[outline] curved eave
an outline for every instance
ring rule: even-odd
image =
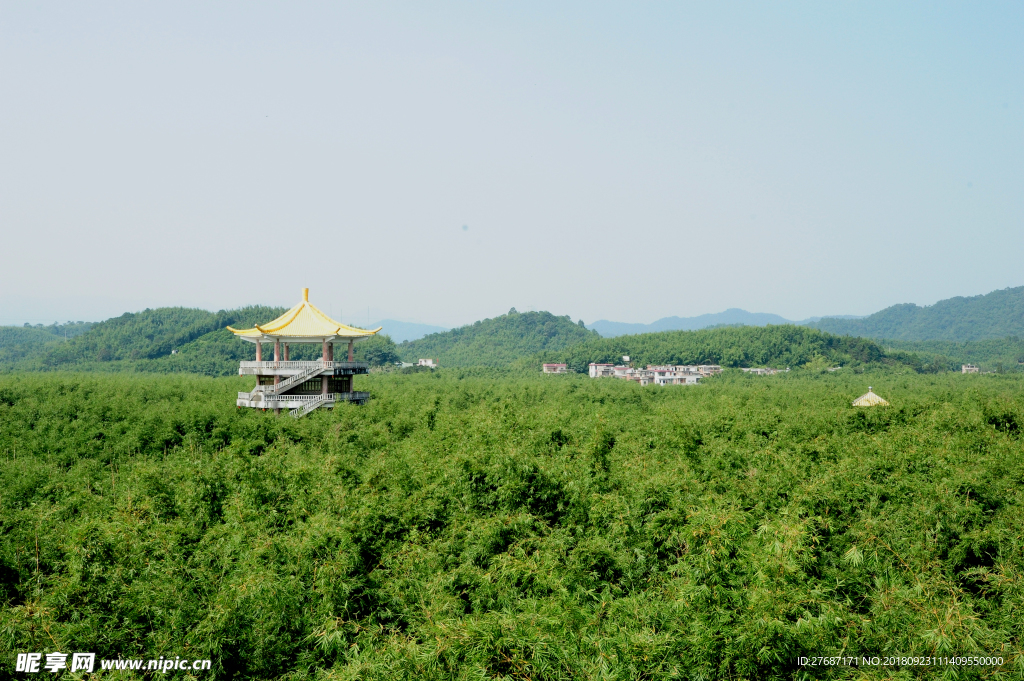
[[[380,331],[382,327],[372,330],[352,329],[348,327],[341,329],[336,333],[324,335],[298,335],[294,334],[262,332],[256,329],[238,330],[227,327],[239,339],[254,343],[259,342],[274,342],[278,341],[286,343],[318,343],[350,340],[359,341],[371,337]]]
[[[296,343],[314,343],[338,340],[356,340],[372,336],[381,331],[382,327],[370,330],[345,325],[333,319],[308,301],[308,289],[303,289],[303,301],[275,319],[263,324],[257,324],[251,329],[238,329],[228,326],[227,329],[241,339],[253,342],[268,340]]]

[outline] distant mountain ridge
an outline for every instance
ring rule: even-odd
[[[697,330],[720,325],[736,325],[759,326],[789,324],[797,323],[772,313],[753,313],[737,308],[731,308],[719,313],[705,314],[693,317],[666,317],[649,324],[616,322],[605,320],[600,320],[587,325],[587,328],[597,331],[601,336],[607,338],[633,334],[683,330]]]
[[[934,305],[922,307],[912,303],[894,305],[866,317],[852,320],[826,317],[806,325],[834,334],[909,341],[941,340],[962,342],[1024,336],[1024,286],[993,291],[987,294],[969,297],[956,297],[938,301]]]

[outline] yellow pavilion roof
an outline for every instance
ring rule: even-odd
[[[257,324],[253,328],[240,330],[228,326],[227,329],[242,339],[255,341],[263,337],[319,340],[333,337],[344,338],[361,338],[371,336],[380,331],[382,327],[372,330],[363,329],[342,324],[331,318],[308,301],[308,288],[303,288],[303,301],[279,317],[265,324]]]
[[[865,394],[853,401],[852,405],[860,407],[877,406],[885,406],[890,404],[887,401],[873,392],[871,387],[869,385],[869,391]]]

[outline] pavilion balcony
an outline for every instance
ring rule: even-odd
[[[242,407],[269,409],[300,409],[313,405],[331,408],[338,402],[353,402],[362,404],[369,400],[370,396],[369,392],[362,392],[358,391],[309,395],[287,394],[275,395],[254,391],[250,393],[238,392],[236,405]]]
[[[240,361],[239,375],[289,376],[317,369],[322,370],[316,374],[327,373],[336,376],[359,374],[364,374],[368,372],[368,363],[362,362],[330,361],[272,361]]]

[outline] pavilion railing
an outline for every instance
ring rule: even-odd
[[[253,401],[258,394],[262,398],[261,403],[269,408],[275,407],[274,403],[294,402],[311,403],[326,398],[324,402],[352,401],[365,400],[369,399],[369,392],[354,391],[349,392],[321,394],[305,395],[284,395],[264,394],[253,391],[253,393],[237,392],[238,400]]]
[[[322,361],[318,360],[310,361],[272,361],[244,361],[240,362],[240,368],[247,369],[308,369],[312,368],[329,369],[334,369],[334,361]]]
[[[323,370],[322,366],[315,365],[305,369],[300,373],[290,376],[276,384],[266,385],[257,385],[254,390],[268,394],[281,393],[296,385],[300,384],[317,375]]]

